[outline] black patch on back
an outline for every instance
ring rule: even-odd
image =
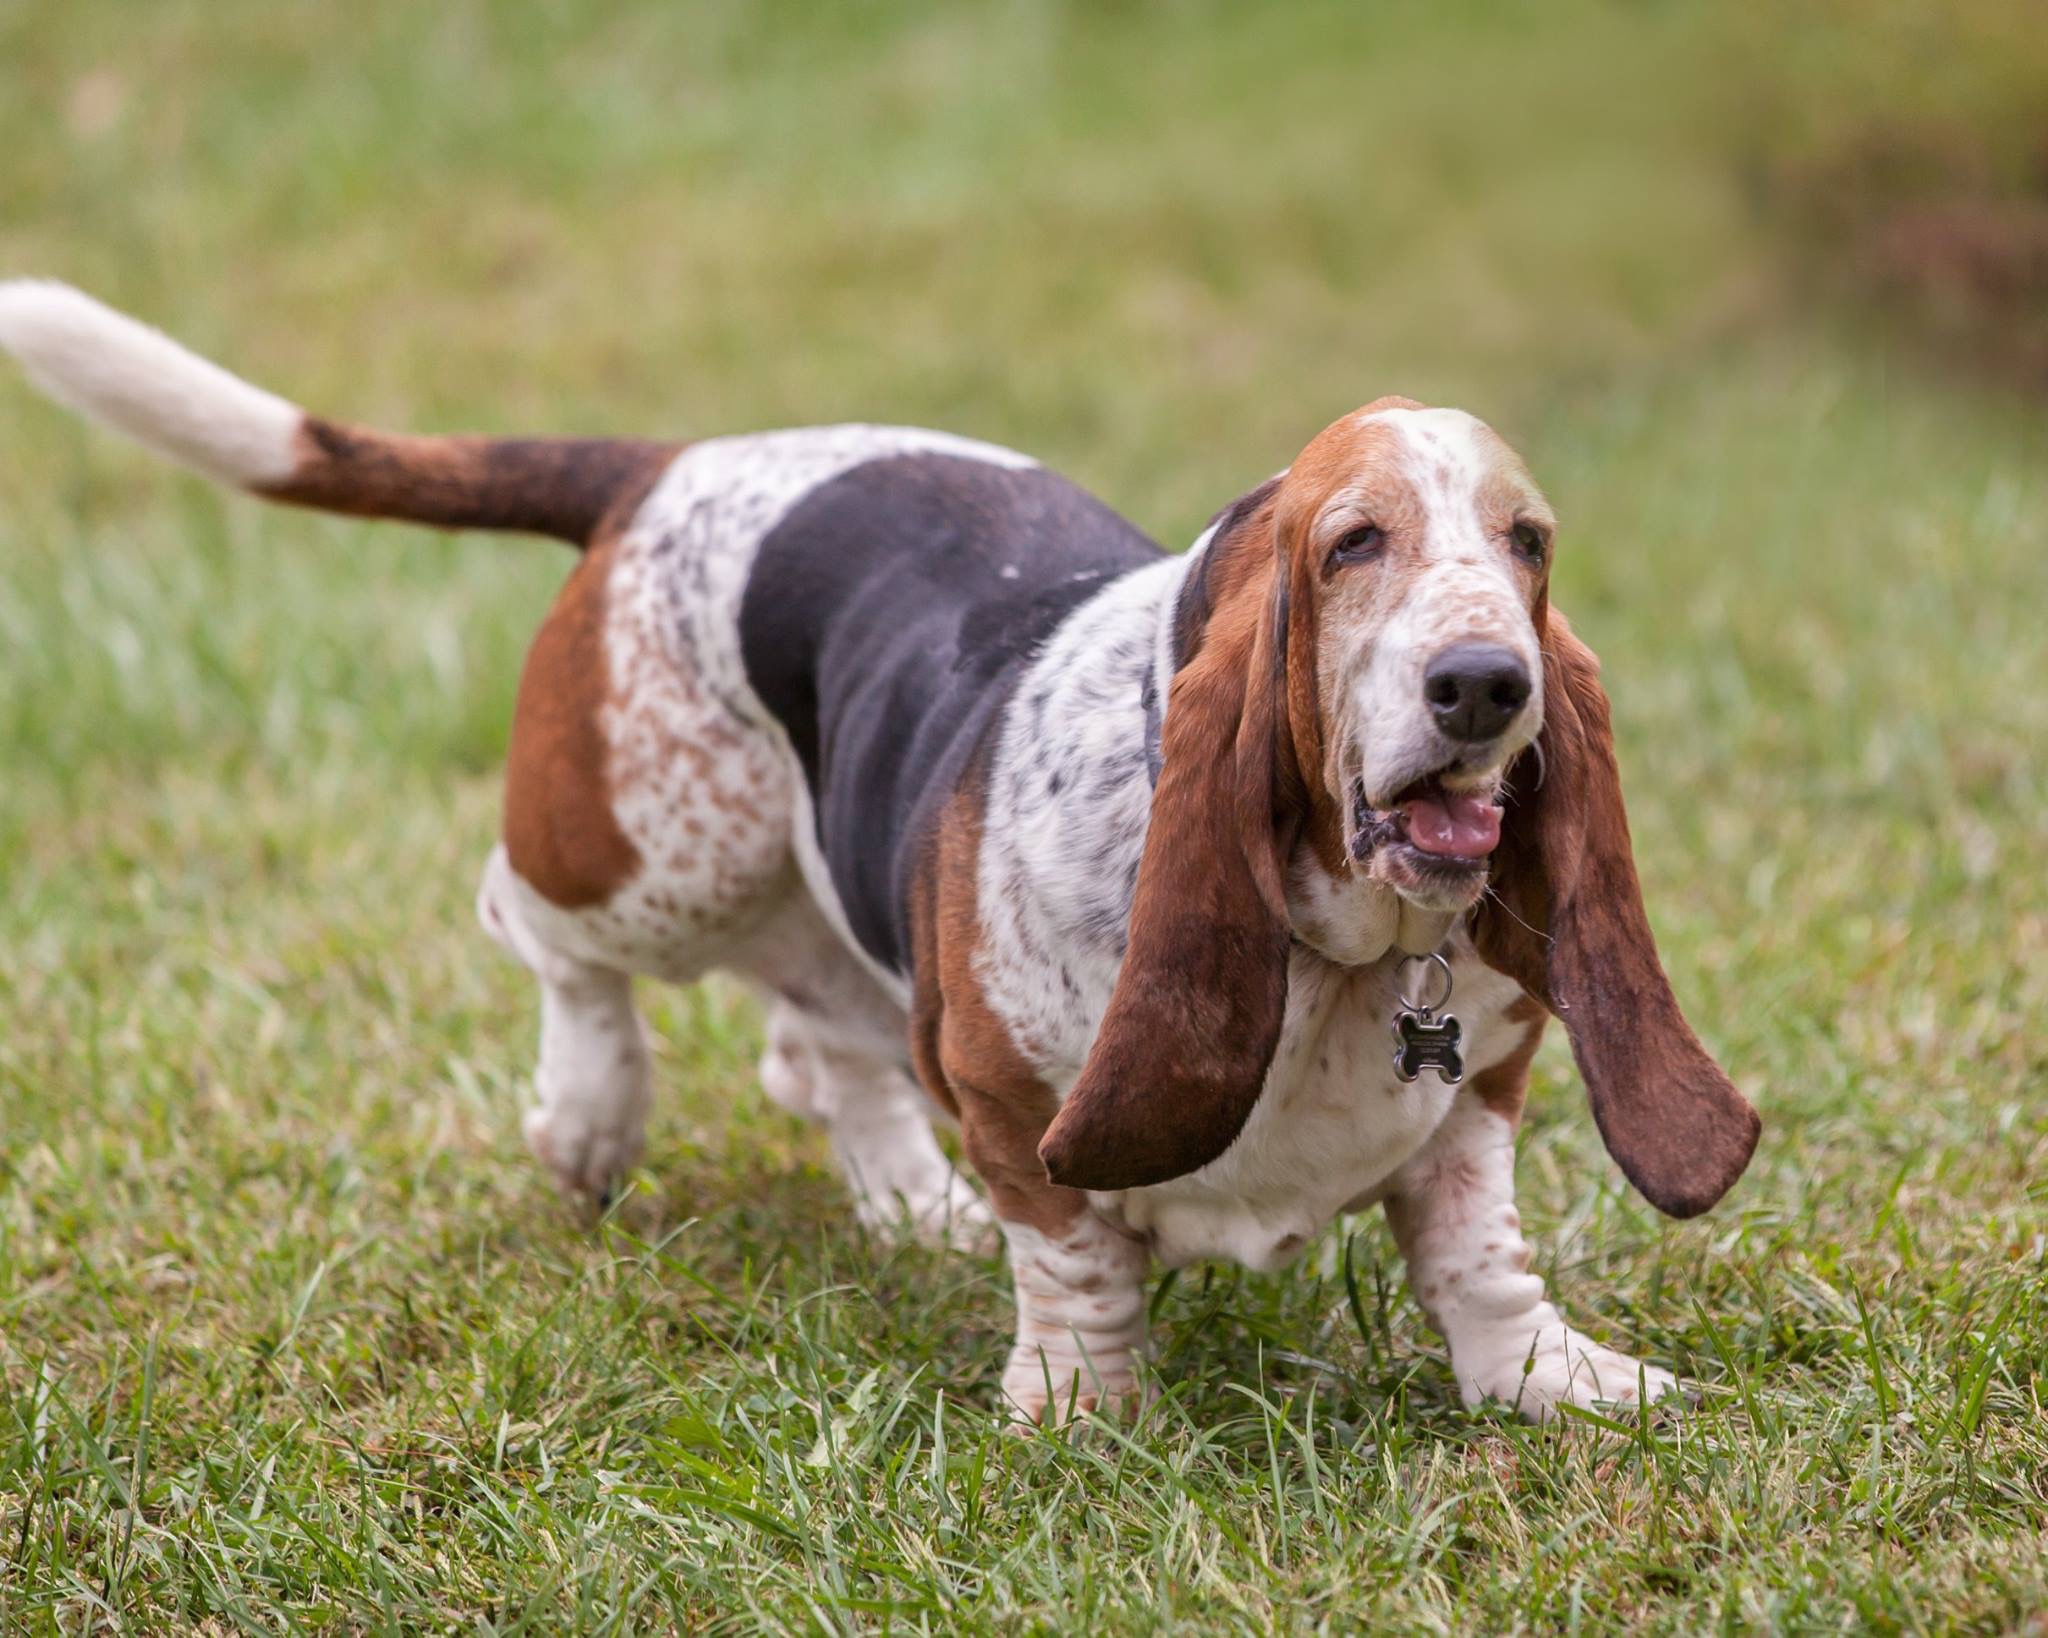
[[[1108,582],[1163,555],[1140,531],[1074,485],[1042,469],[1010,469],[972,458],[918,453],[870,461],[814,489],[763,539],[743,597],[739,623],[743,662],[756,693],[788,732],[813,798],[819,842],[854,935],[876,960],[899,974],[908,972],[907,890],[919,845],[1031,656],[1067,614]]]

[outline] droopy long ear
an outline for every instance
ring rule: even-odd
[[[1153,799],[1123,964],[1089,1058],[1037,1151],[1054,1184],[1114,1191],[1159,1183],[1197,1169],[1222,1153],[1239,1134],[1262,1088],[1279,1036],[1285,1003],[1290,935],[1285,909],[1283,866],[1299,828],[1298,776],[1284,742],[1286,596],[1277,576],[1259,575],[1213,615],[1199,649],[1174,678],[1164,720],[1162,767]]]
[[[1527,754],[1511,774],[1509,805],[1494,868],[1495,892],[1475,915],[1474,933],[1481,955],[1544,1003],[1564,1023],[1604,1144],[1633,1185],[1660,1211],[1687,1218],[1712,1206],[1742,1174],[1759,1138],[1761,1119],[1701,1045],[1683,1016],[1660,963],[1641,898],[1614,754],[1609,705],[1598,679],[1598,660],[1551,608],[1544,641],[1546,702],[1540,777]]]

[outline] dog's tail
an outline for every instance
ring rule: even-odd
[[[0,349],[15,355],[33,381],[55,399],[175,460],[265,497],[328,510],[454,528],[516,530],[584,544],[607,514],[636,500],[681,445],[634,440],[400,436],[324,420],[198,357],[159,332],[60,282],[0,281]]]

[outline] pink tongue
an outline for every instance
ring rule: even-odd
[[[1408,838],[1414,846],[1426,853],[1459,858],[1487,857],[1499,843],[1502,810],[1474,794],[1445,794],[1442,799],[1431,797],[1418,798],[1405,804]]]

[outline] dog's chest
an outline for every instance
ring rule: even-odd
[[[1397,1170],[1425,1145],[1449,1110],[1458,1090],[1428,1068],[1406,1083],[1395,1072],[1394,1016],[1399,1007],[1393,961],[1361,969],[1338,968],[1298,951],[1291,976],[1287,1023],[1262,1095],[1238,1140],[1217,1160],[1187,1178],[1098,1200],[1106,1215],[1152,1238],[1156,1255],[1170,1265],[1206,1258],[1228,1259],[1259,1270],[1279,1267],[1340,1213],[1373,1204]],[[1524,1033],[1504,1016],[1519,994],[1514,984],[1477,961],[1465,946],[1454,957],[1454,1010],[1465,1030],[1467,1079],[1509,1055]]]

